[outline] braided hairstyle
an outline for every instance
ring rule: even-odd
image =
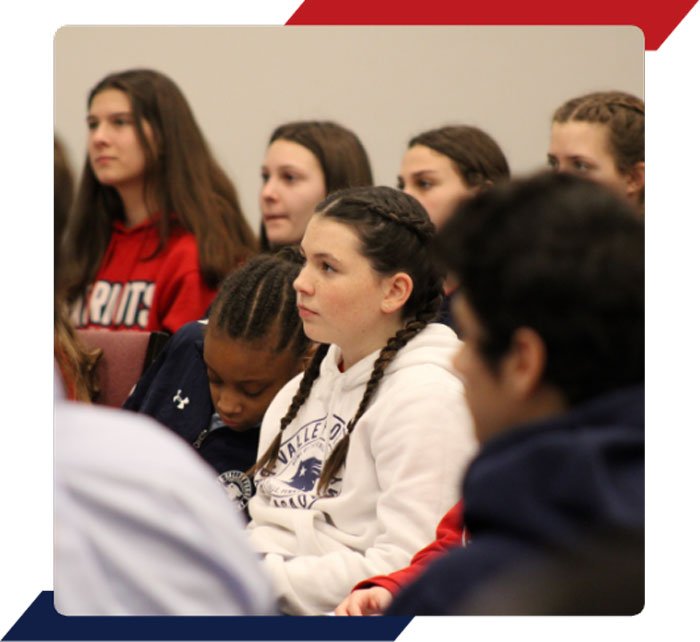
[[[623,174],[628,173],[636,163],[645,161],[645,108],[644,101],[634,95],[619,91],[608,91],[606,92],[595,92],[568,100],[556,110],[552,118],[552,123],[564,123],[570,121],[579,121],[606,125],[609,135],[610,149],[618,171]],[[644,188],[640,192],[640,203],[644,204]]]
[[[436,316],[442,303],[444,274],[434,261],[428,249],[436,231],[425,210],[415,198],[401,191],[388,187],[361,187],[342,190],[330,195],[316,207],[317,216],[334,219],[350,227],[357,233],[361,252],[370,262],[374,271],[383,276],[405,271],[412,278],[413,291],[400,312],[405,323],[380,351],[355,414],[347,426],[347,433],[337,445],[324,464],[319,481],[319,492],[325,492],[345,461],[352,431],[373,400],[386,369],[402,347],[423,330]],[[317,350],[280,425],[280,430],[270,446],[253,468],[251,474],[263,469],[263,474],[273,471],[284,430],[291,422],[308,397],[314,382],[319,374],[321,363],[330,346],[323,343]]]
[[[273,352],[278,353],[289,348],[300,360],[308,349],[310,342],[306,336],[296,307],[296,294],[292,285],[300,272],[303,260],[297,248],[285,247],[275,253],[259,255],[249,260],[245,265],[231,273],[222,283],[210,310],[208,328],[214,328],[231,338],[249,341],[259,341],[274,335],[276,340],[271,347]]]

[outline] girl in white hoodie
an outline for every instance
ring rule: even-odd
[[[467,459],[476,449],[470,414],[464,402],[462,382],[451,365],[460,341],[446,325],[431,323],[442,302],[443,279],[428,250],[435,229],[423,207],[413,197],[386,186],[337,191],[318,205],[300,244],[307,261],[294,285],[306,335],[320,345],[308,369],[281,388],[264,417],[254,473],[257,493],[251,503],[249,533],[254,548],[264,555],[264,563],[275,585],[283,612],[294,614],[319,614],[331,611],[359,580],[404,567],[415,552],[432,540],[439,518],[456,502]]]

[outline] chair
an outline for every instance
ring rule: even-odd
[[[170,335],[161,331],[148,332],[125,330],[108,330],[88,328],[76,330],[76,335],[86,348],[101,348],[103,353],[96,366],[96,370],[100,391],[96,403],[114,407],[121,407],[135,384],[164,346]]]

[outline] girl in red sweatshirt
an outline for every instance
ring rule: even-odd
[[[88,142],[87,157],[66,239],[67,292],[73,307],[73,322],[79,327],[176,331],[182,324],[201,317],[214,297],[218,282],[257,250],[255,238],[241,211],[234,186],[213,158],[183,94],[171,79],[154,70],[136,69],[108,75],[93,88],[88,97]]]

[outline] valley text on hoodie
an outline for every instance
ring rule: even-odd
[[[309,396],[294,419],[284,431],[273,473],[256,474],[257,491],[249,505],[249,533],[253,548],[263,554],[265,566],[276,587],[283,612],[294,614],[322,614],[333,610],[360,580],[405,567],[417,551],[433,540],[438,521],[457,500],[460,483],[468,462],[477,448],[471,417],[463,396],[463,383],[450,364],[460,344],[452,329],[440,324],[431,324],[403,347],[387,368],[371,403],[353,430],[345,463],[322,497],[318,493],[318,481],[323,464],[347,430],[347,424],[355,414],[379,351],[372,353],[342,373],[337,366],[341,358],[339,347],[331,344]],[[275,437],[300,382],[300,374],[281,389],[263,418],[258,455],[263,454]]]

